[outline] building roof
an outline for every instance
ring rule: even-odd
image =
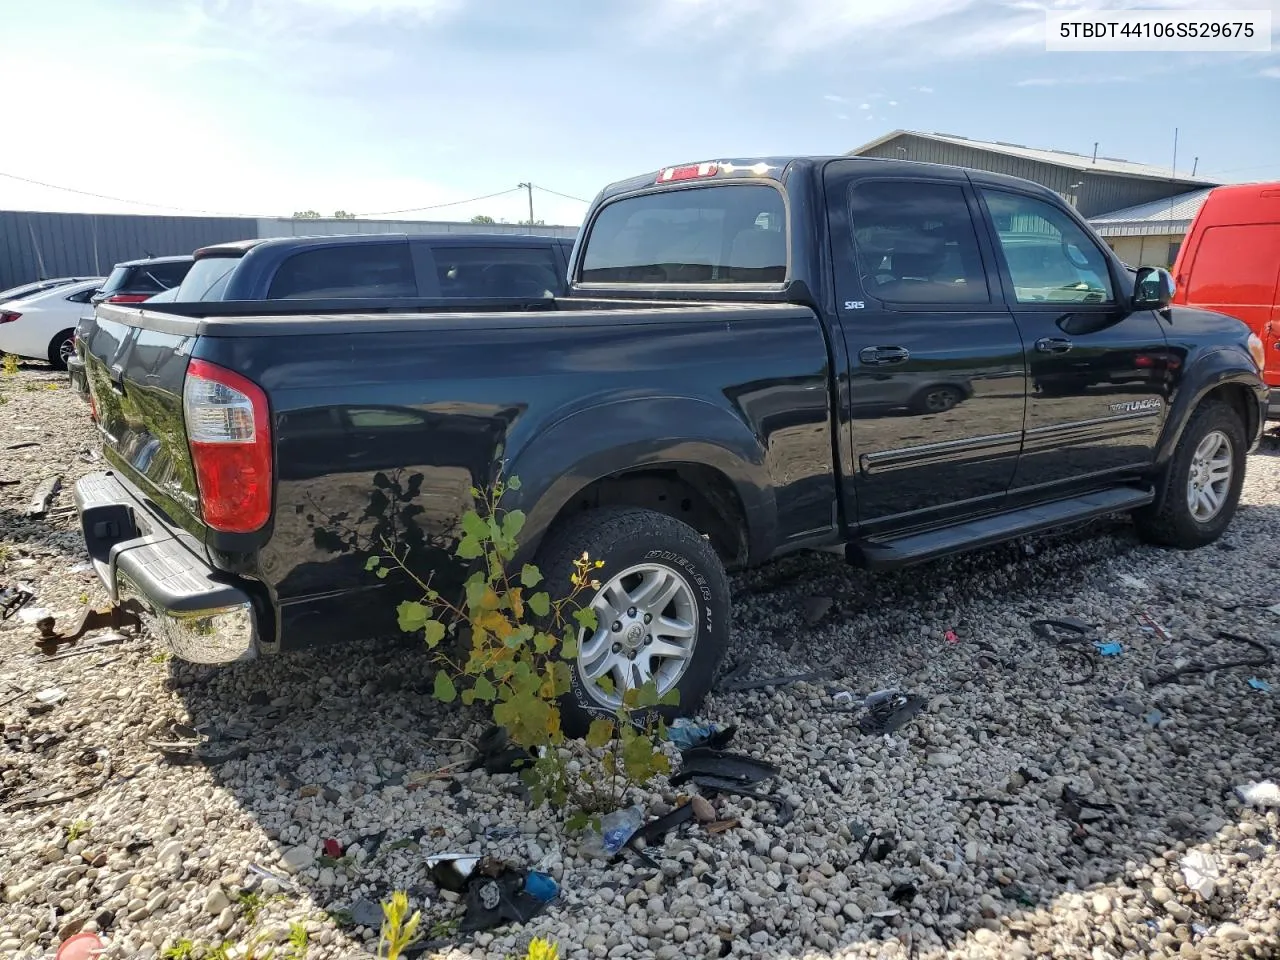
[[[1188,231],[1193,220],[1213,188],[1208,187],[1091,217],[1089,222],[1101,236],[1143,236],[1181,234]]]
[[[1145,179],[1156,179],[1190,184],[1217,185],[1217,181],[1180,174],[1165,168],[1108,157],[1098,157],[1066,151],[1034,148],[1012,143],[982,141],[956,135],[922,132],[898,129],[857,148],[848,155],[859,155],[901,136],[911,136],[971,149],[997,153],[1075,170],[1099,172]]]

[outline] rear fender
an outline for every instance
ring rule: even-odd
[[[605,477],[645,467],[692,464],[713,468],[726,476],[736,490],[746,520],[749,557],[753,561],[771,554],[776,537],[777,512],[773,489],[765,464],[765,451],[748,427],[726,410],[698,399],[645,397],[604,403],[578,411],[548,426],[506,454],[505,475],[518,477],[522,486],[504,497],[504,509],[524,509],[526,516],[520,551],[523,559],[530,557],[563,508],[590,484]]]

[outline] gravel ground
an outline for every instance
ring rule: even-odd
[[[1275,569],[1280,566],[1280,451],[1272,440],[1250,459],[1243,508],[1223,544],[1190,554],[1141,547],[1124,521],[1110,521],[893,575],[868,576],[827,557],[796,557],[737,578],[733,646],[757,677],[829,668],[829,679],[711,697],[702,716],[740,726],[733,748],[776,762],[783,772],[770,788],[795,807],[789,822],[772,803],[716,797],[719,815],[741,825],[718,835],[690,825],[665,839],[654,871],[637,860],[589,861],[546,811],[528,811],[511,776],[423,774],[466,759],[482,718],[432,703],[424,658],[408,645],[361,646],[214,670],[173,662],[147,637],[53,662],[34,650],[33,610],[47,610],[67,625],[84,603],[106,599],[84,564],[68,486],[95,468],[88,412],[59,376],[34,363],[0,384],[0,481],[0,571],[0,585],[31,584],[37,595],[24,612],[0,624],[0,878],[0,957],[48,958],[75,929],[102,931],[112,957],[153,957],[185,937],[199,945],[286,939],[293,923],[309,931],[308,958],[368,957],[376,940],[358,905],[403,887],[434,927],[462,910],[429,882],[423,858],[437,852],[481,850],[553,873],[563,896],[532,923],[450,940],[428,956],[507,958],[538,934],[560,941],[562,957],[963,957],[1280,956],[1280,810],[1242,806],[1234,786],[1279,776],[1276,725],[1280,670],[1271,665],[1152,680],[1183,664],[1255,657],[1257,650],[1215,637],[1225,629],[1277,648]],[[890,686],[921,696],[926,708],[895,735],[863,735],[847,701]],[[1118,656],[1075,655],[1029,630],[1031,619],[1075,615],[1124,648]],[[49,517],[31,521],[25,509],[39,481],[58,473],[65,483]],[[1212,889],[1192,890],[1180,862],[1191,852],[1206,855],[1216,875]],[[151,745],[193,734],[209,737],[198,760]],[[680,799],[664,784],[645,803],[656,814]],[[33,696],[51,687],[66,692],[50,709]],[[322,857],[327,838],[343,845],[343,859]],[[1249,686],[1251,677],[1277,687],[1275,696]],[[1143,628],[1145,610],[1168,635]]]

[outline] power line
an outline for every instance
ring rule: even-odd
[[[471,203],[506,195],[523,189],[523,187],[516,187],[478,197],[419,207],[377,212],[359,213],[355,216],[386,216],[396,214],[410,213],[443,208]]]
[[[534,189],[560,197],[582,203],[590,203],[593,201],[570,195],[546,188],[536,184],[533,184]]]
[[[231,214],[223,212],[181,207],[117,197],[49,183],[5,172],[0,172],[1,177],[42,187],[105,200],[133,205],[159,209],[218,216],[258,218],[259,214]]]

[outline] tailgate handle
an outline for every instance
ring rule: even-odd
[[[109,377],[112,389],[116,392],[122,395],[124,394],[124,375],[122,366],[118,364],[111,366],[109,373]]]

